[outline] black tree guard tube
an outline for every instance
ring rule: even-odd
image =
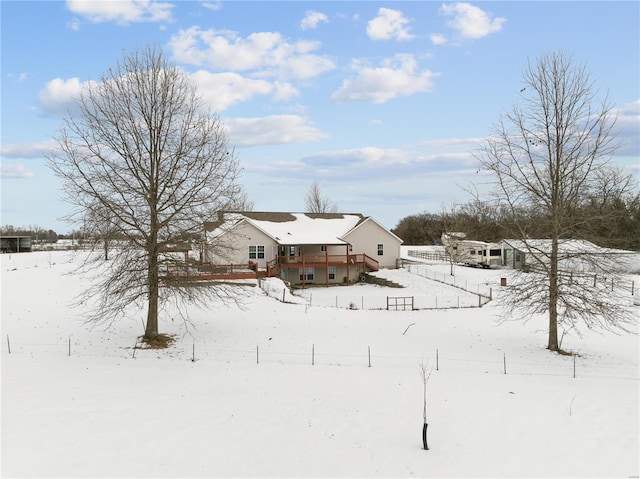
[[[425,422],[423,426],[422,435],[423,445],[423,449],[425,450],[429,450],[427,440],[427,432],[428,424]]]

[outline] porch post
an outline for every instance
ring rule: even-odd
[[[325,245],[325,284],[327,288],[329,284],[328,272],[329,268],[328,261],[328,247],[329,246]]]
[[[302,266],[303,274],[302,273],[303,279],[302,286],[304,290],[305,288],[306,276],[305,257],[304,250],[304,246],[305,245],[301,246]]]
[[[350,278],[349,275],[349,245],[347,242],[346,247],[346,270],[347,282],[347,286],[349,283]]]
[[[184,250],[185,262],[185,270],[187,278],[189,277],[189,261],[188,263],[189,256],[189,252],[187,249],[185,252]]]

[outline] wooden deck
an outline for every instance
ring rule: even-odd
[[[319,268],[337,267],[346,268],[360,266],[369,271],[379,271],[379,262],[365,254],[354,254],[352,255],[313,255],[291,256],[280,256],[268,263],[266,269],[260,270],[257,264],[252,262],[241,264],[234,264],[216,265],[208,263],[193,264],[188,271],[182,270],[170,270],[161,275],[161,280],[169,285],[172,281],[192,282],[205,281],[218,281],[252,279],[277,276],[280,269]]]

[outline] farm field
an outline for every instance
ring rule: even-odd
[[[77,259],[68,251],[0,255],[1,295],[2,477],[604,477],[637,477],[640,472],[639,415],[639,336],[588,331],[582,336],[566,333],[561,347],[579,354],[575,357],[555,355],[546,350],[546,318],[498,323],[496,313],[503,271],[456,267],[456,281],[464,281],[468,290],[491,288],[494,300],[481,308],[473,307],[478,296],[404,270],[382,271],[378,274],[406,286],[400,289],[360,284],[349,287],[313,288],[290,295],[271,282],[269,296],[252,281],[238,287],[243,299],[239,306],[212,304],[205,310],[187,309],[188,322],[172,311],[161,320],[160,331],[176,335],[176,343],[167,350],[134,349],[146,313],[134,310],[107,328],[85,325],[83,311],[69,306],[87,280],[71,273]],[[389,296],[439,297],[439,304],[455,308],[406,311],[361,308]],[[427,399],[429,451],[422,450],[423,386],[419,364],[428,366]],[[425,265],[434,274],[448,275],[449,265]],[[467,293],[472,303],[458,306]]]

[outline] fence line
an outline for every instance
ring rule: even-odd
[[[403,311],[401,307],[396,309],[395,306],[391,307],[396,298],[403,298],[404,296],[371,295],[349,296],[343,295],[337,296],[314,295],[312,291],[308,291],[308,296],[299,296],[307,299],[307,306],[322,307],[357,310],[378,310]],[[477,308],[486,304],[489,300],[487,297],[466,291],[458,295],[413,295],[413,310],[453,309],[464,308]],[[412,308],[406,308],[407,312]]]
[[[425,360],[432,365],[434,371],[449,373],[464,373],[522,375],[539,375],[584,378],[600,378],[640,380],[638,366],[594,365],[583,362],[580,357],[552,358],[546,363],[526,361],[512,361],[505,352],[496,352],[494,358],[457,357],[455,352],[448,354],[435,347],[429,355],[409,354],[405,355],[387,354],[368,346],[350,352],[330,350],[319,343],[309,343],[291,351],[272,350],[264,344],[257,343],[252,347],[234,349],[213,347],[204,343],[183,341],[164,350],[148,349],[129,345],[113,346],[99,346],[66,340],[55,343],[16,342],[7,336],[7,343],[2,346],[3,361],[9,361],[11,357],[20,356],[72,357],[75,361],[87,358],[114,358],[135,360],[146,359],[163,359],[158,355],[164,355],[168,359],[188,360],[194,362],[206,361],[239,364],[250,364],[303,365],[332,367],[339,366],[371,368],[415,368],[418,363]]]
[[[492,288],[486,285],[477,284],[471,283],[467,280],[458,278],[444,273],[440,273],[436,271],[430,271],[426,265],[409,264],[404,266],[406,270],[413,274],[460,289],[468,293],[474,294],[481,298],[481,305],[488,303],[492,298],[493,295]]]

